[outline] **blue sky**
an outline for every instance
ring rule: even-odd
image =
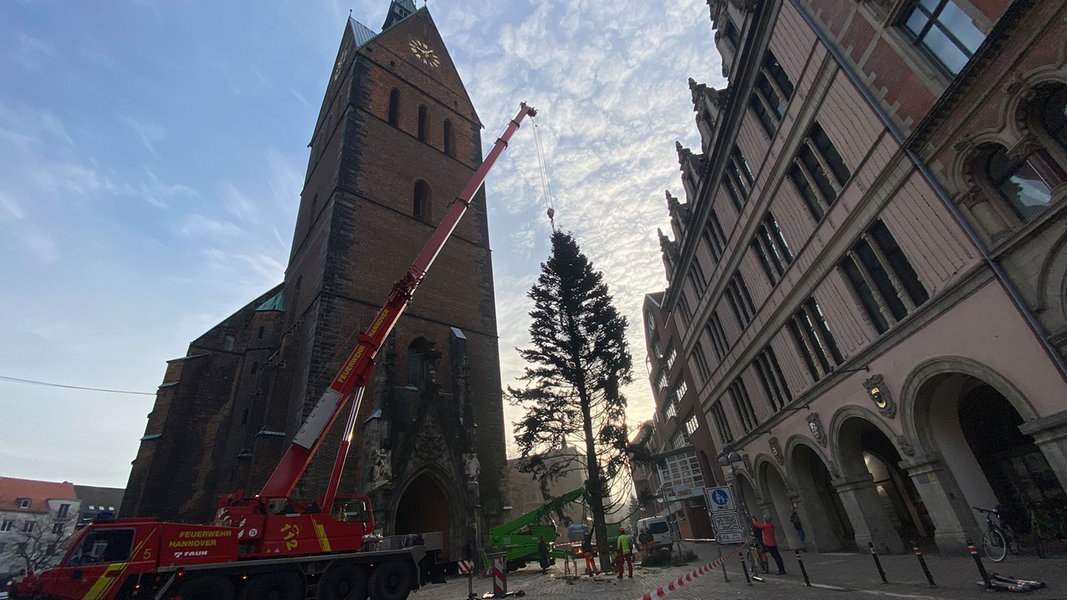
[[[354,18],[379,31],[389,1],[216,3],[215,2],[13,0],[0,6],[0,300],[0,475],[123,488],[167,361],[183,355],[192,339],[283,278],[307,159],[307,147],[350,9]],[[629,320],[636,383],[628,389],[631,426],[651,416],[653,407],[645,369],[640,309],[643,295],[665,287],[656,229],[668,229],[664,189],[684,199],[674,143],[699,148],[687,79],[724,87],[705,1],[430,0],[428,6],[483,122],[486,151],[524,100],[536,108],[558,226],[573,233]],[[532,128],[526,123],[487,179],[504,385],[513,385],[523,366],[514,348],[528,345],[528,291],[548,255],[550,232]],[[13,379],[150,394],[122,394],[37,385]]]

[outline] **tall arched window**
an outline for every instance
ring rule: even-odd
[[[426,141],[427,116],[427,109],[425,105],[420,105],[418,111],[418,119],[417,136],[420,141]]]
[[[425,222],[429,222],[431,218],[431,188],[426,182],[420,179],[415,182],[413,197],[413,209],[412,214],[417,219]]]
[[[388,121],[391,126],[395,127],[399,127],[399,108],[400,94],[397,89],[393,89],[390,94],[389,104]]]
[[[425,337],[418,337],[408,346],[406,356],[406,384],[410,386],[417,387],[421,385],[434,361],[434,356],[433,345]]]
[[[455,154],[452,124],[450,120],[446,119],[444,120],[443,127],[444,152],[449,156],[454,156]]]
[[[1051,200],[1053,187],[1063,180],[1055,181],[1049,165],[1054,164],[1044,150],[1038,149],[1025,156],[1012,158],[1001,144],[986,144],[980,150],[979,163],[990,186],[998,192],[1023,223],[1030,222],[1046,210]]]
[[[1042,99],[1038,108],[1038,117],[1042,128],[1062,149],[1067,150],[1067,85],[1057,84],[1043,89],[1037,96]]]

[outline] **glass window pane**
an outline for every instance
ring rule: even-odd
[[[1013,205],[1025,221],[1030,221],[1045,211],[1049,204],[1051,197],[1051,190],[1029,164],[1023,162],[1007,181],[1000,188],[1001,192]]]
[[[978,49],[985,37],[982,33],[974,24],[973,20],[953,2],[947,2],[938,18],[943,28],[960,41],[963,45],[972,55]]]
[[[949,39],[941,29],[933,27],[922,41],[925,46],[946,68],[951,74],[958,74],[966,63],[969,57],[959,48],[953,40]]]

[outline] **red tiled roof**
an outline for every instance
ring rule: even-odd
[[[4,477],[0,477],[0,511],[24,511],[32,513],[47,513],[49,509],[47,501],[52,499],[77,501],[73,483],[69,482],[60,483]],[[20,509],[17,501],[21,498],[29,498],[31,502],[29,509]]]

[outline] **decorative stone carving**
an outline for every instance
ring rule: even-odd
[[[480,474],[480,463],[476,454],[472,453],[463,454],[464,464],[464,472],[466,479],[469,483],[476,483]]]
[[[444,438],[440,430],[437,425],[431,422],[426,422],[421,428],[418,437],[415,442],[414,447],[416,454],[422,458],[428,460],[438,460],[445,455],[446,447]]]
[[[909,457],[914,456],[915,452],[914,448],[908,440],[908,439],[901,435],[898,435],[896,439],[898,447],[902,453]]]
[[[771,437],[768,441],[769,446],[771,454],[780,465],[784,465],[784,455],[782,450],[779,444],[777,437]]]
[[[817,442],[824,447],[828,447],[828,436],[826,433],[818,413],[812,412],[806,417],[809,429]]]
[[[837,467],[833,462],[828,462],[828,470],[830,474],[833,479],[840,479],[841,475]]]
[[[753,476],[753,467],[750,455],[746,453],[742,455],[742,457],[744,466],[749,476]]]
[[[870,399],[878,409],[880,413],[888,418],[895,418],[896,406],[888,388],[885,383],[883,375],[876,374],[862,382]]]
[[[392,482],[391,457],[391,453],[387,450],[383,449],[379,449],[376,454],[373,467],[373,478],[372,489],[376,489],[390,486]]]

